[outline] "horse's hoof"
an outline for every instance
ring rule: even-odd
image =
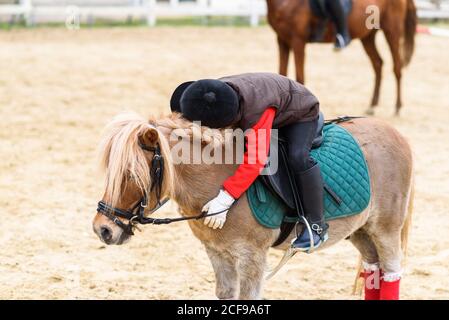
[[[374,116],[375,114],[374,108],[370,107],[372,108],[368,108],[365,112],[366,115],[370,116]]]

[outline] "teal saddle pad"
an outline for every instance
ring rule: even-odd
[[[352,135],[344,128],[335,124],[329,124],[324,127],[324,139],[322,145],[317,149],[312,150],[311,155],[319,163],[324,181],[341,200],[338,205],[328,192],[324,191],[325,220],[330,220],[355,215],[363,211],[368,206],[370,199],[370,180],[367,163],[359,145]],[[284,202],[258,179],[257,179],[246,192],[251,210],[257,221],[262,225],[269,228],[279,228],[283,221],[294,222],[299,219],[295,217],[287,217],[286,214],[291,211]]]

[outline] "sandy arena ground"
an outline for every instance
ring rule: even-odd
[[[95,150],[105,123],[121,110],[134,110],[146,115],[168,112],[168,103],[171,91],[181,81],[253,71],[277,71],[277,52],[274,33],[267,27],[253,28],[166,28],[82,29],[78,31],[59,29],[0,31],[0,203],[0,298],[53,299],[81,298],[94,299],[137,299],[214,298],[214,278],[209,261],[199,241],[194,238],[186,223],[164,226],[148,226],[127,245],[111,247],[104,246],[92,231],[91,224],[103,186],[102,177],[97,172]],[[448,39],[418,35],[416,56],[404,75],[404,109],[401,118],[393,118],[395,87],[390,56],[382,35],[378,40],[385,61],[383,90],[377,116],[395,126],[410,140],[416,157],[416,198],[407,269],[402,284],[402,297],[410,299],[449,299],[449,173],[448,158],[449,84]],[[307,84],[318,97],[328,118],[343,114],[361,115],[368,105],[373,84],[372,70],[359,42],[355,42],[342,54],[334,54],[329,44],[308,46]],[[272,280],[266,283],[264,297],[271,299],[359,299],[350,295],[358,254],[349,242],[342,242],[324,252],[297,256]],[[281,252],[271,251],[270,257],[271,266],[281,257]],[[169,206],[162,214],[175,216],[175,206]]]

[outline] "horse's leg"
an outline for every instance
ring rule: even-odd
[[[238,283],[237,264],[235,259],[230,255],[224,252],[220,252],[213,248],[206,245],[206,251],[211,261],[214,270],[216,281],[216,294],[217,298],[222,299],[236,299],[238,291]]]
[[[268,249],[255,248],[248,247],[244,251],[239,253],[238,269],[240,281],[240,294],[239,299],[251,300],[256,299],[260,299],[261,290],[266,263],[266,257]]]
[[[367,220],[362,227],[376,247],[380,268],[384,273],[380,283],[380,298],[397,298],[399,294],[399,280],[401,269],[402,252],[401,243],[402,236],[405,244],[410,223],[412,203],[413,163],[412,150],[406,139],[393,127],[382,121],[371,119],[360,119],[354,125],[343,124],[358,140],[366,157],[372,179],[371,202]]]
[[[376,210],[372,214],[371,222],[366,225],[365,229],[376,246],[381,271],[380,292],[380,300],[395,300],[399,299],[399,289],[402,270],[402,261],[405,251],[406,240],[410,223],[413,197],[413,186],[411,152],[409,148],[402,150],[405,157],[403,160],[404,165],[400,166],[396,166],[395,174],[397,175],[396,179],[383,183],[391,188],[381,190],[377,190],[377,194],[374,194],[376,205]],[[401,145],[400,140],[396,139],[395,141],[390,141],[398,145]],[[392,161],[402,161],[397,158]]]
[[[277,38],[279,50],[279,73],[282,75],[287,76],[288,65],[290,49],[289,45],[278,36]]]
[[[304,84],[305,82],[304,70],[305,58],[305,48],[306,42],[300,38],[298,38],[294,40],[293,44],[293,48],[295,60],[296,74],[296,79],[299,83]]]
[[[380,264],[380,268],[382,271],[380,285],[380,300],[399,300],[399,288],[402,270],[401,269],[402,254],[401,243],[401,229],[393,230],[383,230],[379,230],[380,232],[374,239],[379,256]]]
[[[401,194],[407,195],[407,191],[400,185],[393,189],[396,191],[396,196],[384,197],[378,205],[379,210],[377,214],[374,213],[375,219],[372,224],[367,227],[367,230],[376,247],[379,258],[380,268],[382,271],[380,285],[380,299],[396,300],[399,299],[399,288],[402,270],[403,249],[401,245],[402,239],[403,228],[406,228],[409,213],[409,201],[404,201],[407,199],[401,199]],[[402,184],[406,186],[406,181]]]
[[[350,236],[350,240],[360,253],[362,257],[363,266],[364,288],[365,296],[365,300],[380,300],[380,282],[379,259],[376,247],[374,243],[371,238],[363,228],[358,230]]]
[[[393,60],[394,68],[394,72],[396,79],[397,90],[396,109],[396,115],[399,115],[400,110],[402,106],[401,89],[402,65],[402,61],[400,53],[400,38],[403,33],[403,27],[401,23],[401,19],[397,18],[396,20],[392,21],[388,24],[389,28],[384,29],[384,33],[388,44],[390,48]]]
[[[350,240],[353,245],[357,248],[361,255],[364,262],[371,264],[378,263],[379,261],[377,250],[374,243],[369,236],[363,229],[359,229],[354,233],[350,236]]]
[[[374,115],[374,107],[378,105],[380,91],[380,87],[382,78],[382,71],[383,61],[376,47],[375,38],[377,30],[375,30],[366,37],[361,40],[364,48],[369,57],[375,72],[375,84],[374,91],[370,107],[366,112],[366,113],[370,115]]]

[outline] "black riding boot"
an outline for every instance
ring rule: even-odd
[[[335,46],[335,49],[339,50],[345,48],[351,41],[348,29],[346,13],[344,11],[343,5],[340,0],[327,0],[327,7],[330,13],[332,19],[335,25],[337,30]]]
[[[299,236],[292,242],[292,248],[302,251],[309,252],[311,248],[311,244],[310,237],[313,237],[314,248],[318,247],[328,239],[327,231],[328,227],[324,220],[323,191],[324,193],[323,182],[319,165],[315,164],[313,167],[305,171],[295,175],[296,180],[300,191],[304,214],[312,230],[311,235],[306,225]]]

